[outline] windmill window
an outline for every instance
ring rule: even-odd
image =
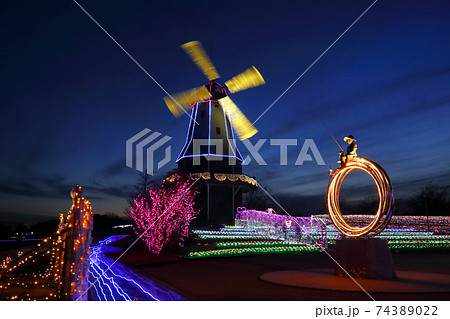
[[[216,127],[216,133],[219,134],[220,134],[220,127]]]

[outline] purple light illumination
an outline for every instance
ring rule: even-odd
[[[321,219],[313,217],[301,217],[284,215],[254,210],[248,210],[244,207],[238,207],[235,219],[237,225],[261,230],[278,239],[301,241],[306,243],[315,244],[325,248],[327,247],[327,238],[326,223]]]

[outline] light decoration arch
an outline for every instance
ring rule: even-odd
[[[389,177],[382,167],[376,163],[364,158],[356,157],[346,163],[345,166],[339,168],[333,173],[328,186],[327,199],[327,206],[330,217],[333,223],[339,231],[348,237],[354,238],[365,237],[371,237],[376,235],[383,231],[390,221],[393,213],[394,203],[393,189]],[[340,209],[339,204],[340,189],[343,182],[347,175],[354,170],[362,170],[371,176],[375,182],[377,189],[379,200],[377,211],[373,219],[368,225],[361,227],[351,226],[345,219]]]

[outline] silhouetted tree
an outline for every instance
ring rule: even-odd
[[[415,195],[411,196],[408,202],[412,214],[417,215],[440,216],[446,215],[450,215],[450,209],[449,190],[450,186],[445,186],[430,184],[425,187],[418,193]]]
[[[259,187],[255,189],[243,194],[243,202],[244,206],[248,209],[260,210],[263,211],[267,209],[269,205],[272,201],[268,195]],[[264,186],[263,185],[264,189],[268,189]]]
[[[340,198],[339,201],[339,206],[340,210],[343,215],[352,215],[357,213],[357,207],[352,203],[348,201],[343,198]]]
[[[14,234],[14,230],[12,226],[4,224],[0,224],[0,239],[9,239]]]
[[[52,235],[57,231],[59,223],[59,222],[58,218],[54,220],[50,220],[43,222],[39,222],[30,226],[29,231],[33,233],[32,237],[37,238],[44,238]]]
[[[14,229],[15,235],[19,237],[23,237],[27,232],[28,234],[28,228],[24,223],[20,223],[16,225]]]
[[[130,211],[130,206],[131,208],[134,204],[134,199],[138,197],[140,195],[144,197],[149,197],[148,192],[147,190],[151,187],[155,187],[156,183],[147,172],[147,170],[143,171],[145,172],[140,172],[138,176],[138,180],[135,186],[134,185],[134,189],[129,196],[127,200],[129,206],[124,210],[124,214],[131,220],[133,220]]]
[[[110,229],[114,226],[126,224],[127,220],[112,213],[107,213],[109,214],[94,214],[94,231],[97,232]]]
[[[133,198],[137,197],[139,195],[144,196],[148,196],[148,188],[155,186],[156,183],[147,172],[147,169],[143,172],[139,173],[138,182],[135,187],[135,192],[134,190]]]
[[[356,212],[359,214],[372,214],[376,213],[379,204],[379,200],[378,196],[373,195],[371,196],[367,196],[360,202],[356,208]]]

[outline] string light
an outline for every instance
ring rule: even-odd
[[[254,230],[261,235],[274,239],[282,239],[286,241],[297,241],[309,244],[317,244],[326,250],[327,246],[327,226],[325,222],[319,218],[311,217],[302,217],[276,214],[272,208],[265,211],[249,210],[244,207],[238,207],[235,219],[235,224],[242,227]]]
[[[389,228],[405,229],[409,229],[417,231],[422,231],[426,230],[442,232],[450,232],[450,216],[405,216],[393,215],[389,224]],[[345,219],[351,224],[357,226],[361,225],[365,225],[373,220],[373,216],[369,215],[362,215],[355,214],[351,215],[345,215]],[[321,219],[327,222],[327,224],[331,223],[331,218],[327,215],[314,215],[311,217],[316,217]]]
[[[140,195],[134,200],[134,204],[130,209],[132,217],[135,223],[133,228],[136,233],[144,241],[151,252],[157,254],[161,251],[163,247],[175,234],[179,233],[179,243],[181,247],[184,242],[184,238],[187,237],[190,223],[198,213],[194,208],[194,196],[198,193],[195,191],[190,191],[190,181],[182,182],[178,176],[174,184],[170,187],[159,189],[148,189],[147,197]]]
[[[367,237],[371,237],[383,231],[389,223],[391,219],[393,211],[394,198],[391,184],[388,176],[384,169],[376,163],[364,158],[355,157],[349,158],[350,159],[333,173],[328,186],[327,199],[327,208],[332,221],[336,228],[346,236],[352,238]],[[357,227],[349,224],[344,217],[340,210],[339,203],[340,189],[344,180],[352,170],[360,170],[365,172],[371,176],[375,182],[377,189],[379,199],[379,203],[376,214],[368,224]]]
[[[88,200],[81,196],[82,192],[81,186],[77,185],[72,191],[73,202],[65,223],[63,217],[60,218],[60,224],[54,235],[44,239],[34,248],[26,254],[20,251],[16,260],[8,262],[5,266],[9,267],[1,277],[8,280],[7,285],[0,287],[4,289],[20,287],[24,295],[20,296],[15,295],[5,297],[9,300],[54,300],[61,299],[61,290],[66,290],[63,295],[72,300],[87,288],[87,276],[90,238],[93,222],[92,208]],[[40,287],[50,291],[45,293],[39,290],[38,296],[30,296],[30,292],[35,290],[23,290],[28,287]],[[35,272],[30,273],[27,269],[37,269]],[[64,271],[66,268],[66,276],[62,278]],[[72,247],[66,250],[61,247]],[[42,265],[45,269],[39,269]]]
[[[198,257],[217,257],[235,255],[249,254],[276,253],[289,253],[314,252],[318,252],[323,250],[317,246],[310,246],[304,245],[302,246],[286,246],[264,247],[253,247],[237,248],[223,249],[203,251],[193,252],[189,252],[189,257],[195,258]]]
[[[307,246],[302,243],[298,242],[293,242],[271,241],[240,241],[238,242],[219,242],[214,245],[216,247],[239,247],[256,246],[261,247],[280,246],[280,245],[287,246]]]
[[[195,250],[189,252],[188,256],[191,258],[203,258],[225,256],[232,256],[244,254],[285,253],[293,253],[295,251],[286,247],[316,247],[306,245],[300,241],[270,240],[266,237],[254,235],[258,233],[255,229],[238,226],[227,226],[217,230],[194,230],[193,232],[200,242],[195,248]],[[431,232],[418,232],[409,228],[402,229],[396,228],[388,228],[375,237],[388,240],[388,243],[391,248],[396,250],[407,249],[425,249],[429,248],[444,249],[450,248],[450,235],[435,235]],[[327,227],[328,244],[333,245],[336,239],[340,237],[340,234],[335,227]],[[274,250],[268,250],[266,249],[274,246]],[[211,244],[211,240],[216,241]],[[204,245],[200,244],[203,240]]]
[[[90,281],[94,288],[93,298],[96,300],[134,300],[138,298],[141,300],[185,300],[184,298],[171,291],[164,287],[160,286],[149,279],[136,274],[132,270],[120,263],[115,263],[114,260],[106,256],[103,252],[120,251],[123,249],[106,245],[126,237],[122,235],[116,235],[100,241],[98,245],[91,247],[92,253],[90,257],[91,265],[90,275],[91,275]]]

